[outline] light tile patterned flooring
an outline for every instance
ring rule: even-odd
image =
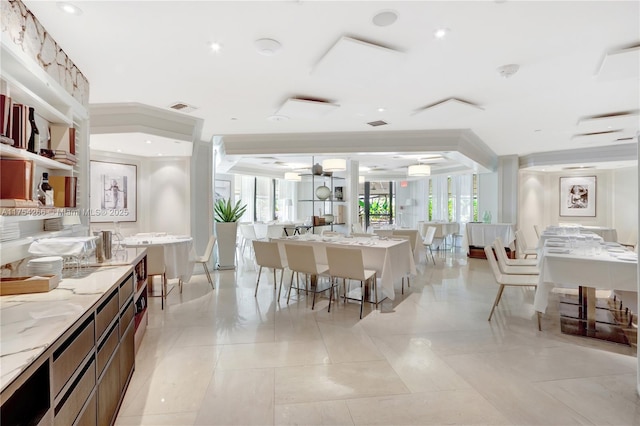
[[[543,332],[537,330],[533,308],[534,290],[507,288],[491,322],[486,321],[497,287],[485,260],[467,259],[461,254],[436,254],[437,265],[422,263],[403,297],[397,289],[395,302],[385,301],[378,312],[365,305],[365,317],[360,321],[357,303],[340,304],[327,313],[328,298],[320,298],[312,312],[310,298],[292,296],[290,304],[275,301],[271,273],[263,272],[257,299],[254,295],[256,271],[248,259],[235,271],[214,272],[215,288],[212,292],[204,275],[196,275],[180,295],[177,289],[170,293],[167,307],[162,312],[159,299],[150,299],[150,323],[136,359],[136,369],[118,416],[117,425],[426,425],[457,424],[544,425],[640,425],[640,400],[636,393],[636,350],[625,346],[560,334],[557,297],[552,297],[549,312],[543,317]]]

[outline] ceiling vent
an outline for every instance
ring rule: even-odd
[[[628,48],[606,53],[604,58],[596,75],[597,81],[612,81],[625,79],[638,78],[638,74],[640,70],[640,45],[635,45]]]
[[[582,143],[606,143],[611,142],[617,139],[621,136],[622,130],[618,129],[616,130],[578,134],[577,134],[572,137],[572,141]]]
[[[377,121],[368,122],[367,124],[373,127],[383,126],[388,124],[388,123],[382,120],[375,120]]]
[[[306,98],[288,98],[276,113],[276,114],[292,118],[307,119],[318,119],[337,109],[340,105],[322,99]]]
[[[189,113],[196,110],[198,108],[196,107],[183,102],[174,102],[168,107],[171,109],[181,112],[185,113]]]
[[[565,167],[561,169],[563,170],[580,170],[593,169],[596,167],[594,166],[568,166],[570,167]]]
[[[612,129],[627,129],[631,131],[634,131],[638,129],[640,125],[640,111],[634,110],[584,117],[578,120],[578,128],[585,133],[592,133],[606,131]]]

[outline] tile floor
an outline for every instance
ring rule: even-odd
[[[533,308],[533,290],[508,288],[491,322],[486,321],[497,287],[485,260],[467,259],[461,254],[438,254],[437,265],[418,264],[419,275],[411,280],[411,289],[402,296],[398,289],[395,302],[385,301],[377,312],[367,305],[361,321],[357,303],[340,304],[327,313],[328,298],[321,298],[312,312],[310,299],[293,295],[289,306],[284,295],[279,303],[275,300],[271,274],[264,273],[257,299],[254,295],[256,272],[248,260],[235,271],[214,272],[215,288],[212,292],[204,275],[196,275],[184,288],[183,294],[171,291],[166,309],[162,312],[159,299],[150,299],[150,324],[136,359],[136,369],[118,416],[117,425],[431,425],[450,424],[559,425],[585,424],[610,425],[640,425],[640,399],[636,393],[636,350],[629,347],[560,334],[556,297],[543,320],[543,332],[537,330]]]

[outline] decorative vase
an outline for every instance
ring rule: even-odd
[[[334,222],[334,216],[331,214],[326,214],[322,217],[325,219],[325,224],[330,224]]]
[[[324,186],[319,186],[316,190],[316,196],[321,200],[327,200],[331,195],[331,190],[329,187],[322,185]]]
[[[487,210],[483,214],[483,222],[489,224],[490,224],[492,219],[491,212]]]
[[[315,175],[322,175],[323,171],[322,165],[321,165],[318,163],[316,163],[316,164],[312,166],[312,174]]]

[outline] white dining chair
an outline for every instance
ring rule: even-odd
[[[209,239],[208,243],[203,255],[196,257],[195,262],[201,264],[205,272],[207,278],[210,284],[212,289],[214,289],[214,285],[208,267],[208,263],[211,257],[216,240],[216,237],[212,234]],[[182,293],[182,285],[180,289]]]
[[[538,275],[516,275],[506,274],[500,271],[495,255],[491,246],[485,246],[484,248],[485,254],[496,282],[499,286],[498,292],[495,299],[487,321],[491,321],[492,316],[496,307],[499,303],[505,287],[507,286],[528,287],[533,287],[537,288],[538,280]],[[538,326],[540,329],[540,317],[538,314]]]
[[[336,237],[343,236],[343,234],[339,232],[335,231],[327,230],[323,230],[321,234],[323,236]]]
[[[505,264],[511,266],[537,266],[539,260],[535,259],[527,259],[521,258],[513,259],[509,258],[506,251],[505,246],[500,236],[498,236],[494,242],[494,249],[501,248],[498,250],[498,254]]]
[[[377,286],[376,277],[376,271],[365,269],[362,251],[362,249],[337,247],[328,246],[326,249],[329,268],[329,273],[331,277],[331,287],[328,313],[330,311],[333,294],[333,290],[337,279],[342,278],[343,282],[345,303],[348,298],[346,288],[347,280],[355,280],[360,282],[360,319],[362,319],[366,291],[367,287],[373,286],[374,296],[374,304],[377,308],[378,302]]]
[[[433,243],[436,231],[436,227],[432,226],[428,226],[426,230],[424,239],[423,239],[422,243],[425,249],[426,260],[428,264],[428,257],[430,253],[434,265],[436,264],[434,255],[433,254]]]
[[[523,275],[539,275],[539,268],[534,265],[508,265],[505,261],[507,257],[506,252],[504,246],[500,245],[498,239],[495,239],[492,246],[496,253],[496,256],[499,268],[501,272],[506,274]]]
[[[261,274],[263,268],[269,268],[273,269],[274,292],[276,289],[277,284],[276,275],[276,271],[279,270],[281,271],[280,281],[278,289],[277,301],[280,299],[283,279],[285,268],[287,268],[287,261],[281,257],[278,244],[274,242],[255,240],[253,243],[253,248],[256,262],[259,266],[254,297],[257,297],[258,288],[260,280]]]
[[[520,230],[515,231],[516,244],[516,248],[518,257],[526,259],[529,256],[537,256],[537,249],[529,247],[525,238],[524,233]]]
[[[254,226],[251,222],[247,224],[240,224],[240,232],[242,236],[242,243],[240,251],[243,258],[245,255],[246,248],[249,247],[250,255],[253,248],[252,243],[253,241],[257,240],[257,238]]]
[[[167,293],[167,283],[165,262],[164,253],[164,247],[161,245],[151,245],[147,247],[147,274],[150,284],[153,284],[153,280],[155,276],[160,276],[161,282],[161,291],[160,295],[149,294],[150,297],[161,297],[161,309],[164,309]]]
[[[313,294],[312,311],[315,306],[316,294],[332,289],[330,285],[325,288],[321,284],[321,277],[329,278],[329,265],[318,263],[313,246],[309,245],[289,244],[285,244],[285,250],[288,268],[292,271],[292,275],[287,298],[287,305],[289,302],[292,289],[296,289],[298,293],[303,289],[307,295],[311,291]],[[305,288],[301,288],[299,284],[300,273],[304,275]],[[294,275],[296,275],[296,286],[294,286]],[[315,289],[313,286],[315,281]]]
[[[281,238],[284,234],[284,225],[280,224],[270,224],[267,228],[267,236],[266,234],[267,239]]]

